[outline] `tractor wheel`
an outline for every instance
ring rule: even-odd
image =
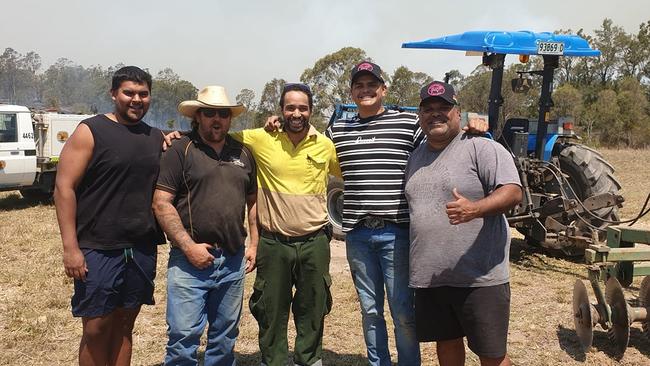
[[[557,145],[553,155],[558,156],[561,170],[567,175],[567,179],[578,199],[584,200],[592,196],[604,193],[618,194],[621,186],[613,174],[614,170],[613,166],[606,161],[600,153],[584,145],[578,144],[567,143]],[[604,220],[615,221],[619,219],[618,206],[595,209],[593,213]],[[581,215],[591,225],[603,229],[612,224],[586,214]],[[575,224],[589,233],[588,225],[579,219]],[[606,236],[606,231],[599,231],[599,240],[604,240]]]
[[[333,238],[339,240],[345,240],[345,235],[342,230],[343,195],[344,185],[343,181],[339,178],[331,176],[330,177],[327,190],[327,205],[328,217],[333,229]]]

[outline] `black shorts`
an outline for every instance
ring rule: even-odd
[[[510,288],[508,283],[500,285],[468,288],[443,286],[434,288],[415,288],[416,333],[419,342],[441,341],[467,337],[469,348],[480,357],[497,358],[505,356],[509,319],[510,295]]]
[[[71,300],[72,308],[72,314],[76,317],[95,317],[107,315],[117,308],[135,309],[144,304],[154,305],[153,293],[154,289],[153,282],[156,272],[157,246],[144,246],[131,249],[99,250],[83,248],[82,251],[84,255],[88,271],[86,275],[86,282],[74,279],[74,293]]]

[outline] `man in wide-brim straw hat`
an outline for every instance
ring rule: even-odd
[[[207,86],[199,92],[196,100],[190,100],[181,102],[178,107],[178,110],[182,115],[192,119],[192,127],[195,128],[196,121],[195,117],[198,110],[202,108],[209,109],[229,109],[233,119],[245,111],[244,105],[238,104],[232,104],[227,95],[224,87],[218,86]]]
[[[192,132],[174,142],[161,159],[160,173],[154,196],[154,213],[172,245],[167,272],[167,307],[168,339],[165,365],[196,364],[200,339],[207,322],[208,338],[205,354],[205,365],[235,365],[234,350],[243,298],[244,274],[254,270],[258,239],[256,199],[257,195],[256,164],[250,151],[239,142],[228,136],[231,120],[244,111],[244,106],[231,103],[224,88],[220,86],[209,86],[199,91],[197,99],[181,102],[178,108],[181,114],[192,119]],[[245,248],[246,230],[243,223],[246,209],[248,216],[249,243]]]

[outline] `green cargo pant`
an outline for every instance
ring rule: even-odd
[[[285,366],[288,358],[287,330],[290,305],[292,310],[297,334],[294,349],[294,364],[308,366],[321,363],[323,329],[325,316],[331,310],[332,300],[329,288],[331,284],[329,272],[330,252],[328,236],[321,232],[305,241],[291,242],[261,236],[257,252],[257,273],[254,285],[254,291],[250,299],[249,307],[259,326],[259,345],[262,357],[262,364],[269,366]],[[296,289],[295,294],[291,293],[294,285]]]

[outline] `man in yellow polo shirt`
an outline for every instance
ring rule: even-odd
[[[297,334],[294,350],[294,364],[304,366],[321,365],[322,341],[324,318],[331,308],[329,265],[330,257],[329,243],[331,238],[326,207],[327,182],[329,174],[341,177],[340,169],[333,143],[308,123],[313,107],[313,98],[309,86],[302,84],[287,84],[282,91],[280,102],[284,119],[283,130],[268,132],[261,128],[232,133],[232,137],[242,142],[251,149],[257,163],[258,193],[257,209],[261,235],[257,252],[257,274],[249,306],[259,325],[259,343],[263,365],[272,366],[286,365],[288,356],[287,328],[289,309],[292,308]]]

